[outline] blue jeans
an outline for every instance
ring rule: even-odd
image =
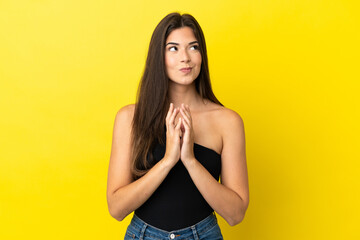
[[[214,213],[213,213],[201,221],[194,225],[189,227],[169,232],[164,230],[159,229],[146,223],[134,214],[130,224],[127,229],[124,240],[136,239],[143,240],[173,240],[171,239],[180,240],[204,240],[202,239],[211,240],[222,240],[223,238],[221,231],[217,222],[217,219]]]

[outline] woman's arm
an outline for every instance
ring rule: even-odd
[[[185,128],[185,132],[181,152],[181,159],[189,173],[194,183],[208,204],[232,226],[236,225],[242,221],[249,203],[249,197],[248,180],[246,160],[245,149],[245,140],[244,125],[242,119],[236,112],[226,109],[221,114],[223,149],[221,155],[222,166],[221,175],[221,184],[196,160],[193,154],[193,150],[191,146],[193,146],[192,125],[190,109],[182,108],[181,112],[184,120],[183,123]]]
[[[180,158],[180,142],[179,137],[180,131],[180,120],[176,125],[174,124],[175,118],[179,111],[171,106],[166,119],[167,129],[167,150],[164,157],[142,177],[134,182],[131,172],[131,163],[130,159],[131,151],[131,137],[132,121],[134,113],[134,105],[128,105],[118,111],[115,120],[113,134],[113,139],[110,159],[108,172],[107,195],[108,208],[111,215],[119,221],[123,220],[126,216],[142,205],[153,193],[163,181],[171,169]]]

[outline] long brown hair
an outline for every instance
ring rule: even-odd
[[[152,150],[155,143],[165,144],[163,138],[165,131],[165,119],[169,107],[168,88],[169,79],[166,74],[165,63],[165,49],[166,39],[173,30],[186,26],[192,29],[195,37],[199,43],[199,49],[202,57],[201,68],[199,75],[195,81],[196,89],[200,96],[213,102],[222,105],[215,96],[212,90],[210,80],[208,65],[207,53],[204,35],[200,26],[194,17],[189,14],[182,14],[175,12],[164,17],[156,27],[152,35],[149,47],[145,68],[139,86],[137,94],[137,101],[132,126],[132,172],[134,179],[141,178],[152,166]]]

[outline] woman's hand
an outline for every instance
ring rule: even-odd
[[[164,158],[166,162],[170,163],[173,166],[177,163],[180,158],[180,148],[181,142],[180,144],[181,128],[180,130],[181,124],[181,117],[175,125],[175,120],[177,115],[179,112],[179,108],[174,108],[174,107],[173,103],[170,103],[169,111],[168,112],[166,118],[166,150]]]
[[[191,161],[195,159],[194,154],[193,148],[194,144],[194,135],[192,123],[192,120],[189,106],[187,105],[182,104],[180,110],[181,116],[182,114],[181,123],[182,138],[181,149],[180,158],[184,163],[187,162]]]

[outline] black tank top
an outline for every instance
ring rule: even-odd
[[[211,214],[213,210],[205,200],[196,187],[191,178],[183,163],[180,160],[170,171],[167,176],[161,184],[148,200],[141,206],[135,210],[135,214],[144,221],[149,224],[160,229],[171,231],[191,226],[205,218]],[[221,155],[211,149],[195,143],[194,146],[194,153],[195,157],[209,172],[218,181],[221,170]],[[165,145],[156,144],[153,150],[154,164],[162,159],[165,153]]]

